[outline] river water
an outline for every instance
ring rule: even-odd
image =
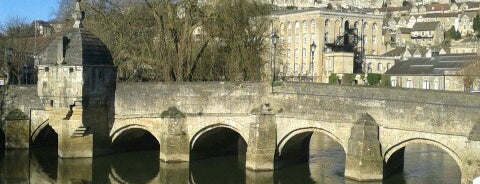
[[[15,150],[3,152],[0,156],[0,183],[132,183],[160,183],[164,184],[191,183],[202,184],[271,183],[280,184],[297,183],[302,184],[317,183],[334,184],[338,183],[357,184],[362,183],[348,180],[344,178],[345,154],[341,146],[326,136],[314,133],[310,142],[310,155],[308,163],[296,164],[271,172],[255,172],[245,171],[244,162],[239,162],[240,159],[235,156],[227,156],[210,158],[188,163],[168,164],[159,161],[159,151],[140,151],[120,153],[91,159],[59,159],[56,155],[56,147],[33,148],[30,152],[23,150]],[[460,171],[456,163],[448,154],[433,146],[412,144],[407,146],[404,155],[405,160],[403,173],[398,173],[387,178],[382,182],[371,182],[367,183],[407,184],[430,183],[434,184],[449,183],[460,183]]]

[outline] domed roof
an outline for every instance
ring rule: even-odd
[[[100,39],[83,27],[82,22],[84,12],[80,8],[79,0],[77,0],[75,11],[73,16],[75,21],[73,28],[51,42],[43,53],[39,62],[40,65],[59,65],[74,66],[97,65],[113,65],[113,59],[109,50],[105,44]]]

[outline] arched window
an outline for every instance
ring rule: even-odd
[[[287,28],[289,31],[292,27],[291,22],[288,22],[287,24]]]
[[[312,35],[315,31],[316,24],[314,20],[312,18],[311,23],[311,28],[310,26],[311,30]]]
[[[330,22],[329,18],[328,20],[327,18],[325,21],[325,28],[327,28],[329,26]]]
[[[372,64],[370,61],[367,66],[367,73],[371,73],[372,71]]]
[[[364,31],[363,29],[365,35],[365,33],[366,33],[368,29],[367,30],[368,26],[368,23],[366,22],[363,23],[363,27]]]
[[[283,22],[280,24],[280,33],[283,34],[284,34],[284,32],[285,26]]]
[[[300,24],[297,20],[295,23],[295,29],[299,29],[300,28]]]
[[[303,22],[303,30],[306,31],[307,29],[307,22],[305,19]]]
[[[375,22],[372,26],[372,33],[375,33],[377,28],[377,24]]]
[[[383,64],[382,63],[378,63],[377,69],[378,71],[382,71],[383,69]]]

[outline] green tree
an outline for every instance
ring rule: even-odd
[[[477,38],[480,38],[480,16],[478,15],[476,15],[473,20],[473,27],[474,31],[478,34],[476,34]]]
[[[444,33],[446,41],[447,40],[452,40],[450,39],[457,40],[461,39],[461,33],[458,31],[456,31],[454,26],[451,27],[451,28]]]

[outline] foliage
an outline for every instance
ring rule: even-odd
[[[34,24],[30,23],[27,23],[26,19],[22,17],[10,17],[0,28],[0,59],[1,63],[7,63],[8,65],[1,65],[1,72],[0,76],[4,76],[6,78],[6,82],[12,84],[18,84],[22,81],[23,73],[23,66],[26,64],[33,65],[33,58],[32,56],[35,49],[34,45],[35,39],[34,41],[35,31]],[[5,52],[7,48],[11,48],[12,53],[7,56]]]
[[[391,81],[390,76],[383,74],[381,76],[381,85],[387,87],[391,87]]]
[[[353,84],[356,76],[355,74],[344,74],[342,77],[342,84],[350,85]]]
[[[381,74],[369,73],[367,76],[367,81],[369,85],[378,85],[381,79]]]
[[[476,35],[479,39],[480,37],[480,15],[476,15],[473,20],[473,28],[476,33],[477,33]]]
[[[87,14],[84,23],[87,28],[104,41],[111,51],[118,70],[119,80],[126,81],[211,81],[218,80],[241,81],[251,81],[260,80],[262,76],[262,69],[266,63],[261,55],[268,46],[266,39],[269,26],[268,16],[270,12],[271,6],[256,3],[248,0],[228,0],[198,5],[196,0],[185,0],[172,3],[168,0],[158,0],[154,1],[140,0],[127,1],[123,0],[110,0],[106,1],[81,1]],[[57,17],[65,16],[69,13],[58,12]],[[72,1],[61,0],[67,5]]]
[[[331,73],[329,77],[329,84],[338,84],[339,77],[334,73]]]
[[[454,26],[451,27],[451,28],[444,33],[446,41],[447,40],[453,39],[455,40],[459,40],[461,37],[461,33],[458,31],[456,31]]]
[[[334,9],[332,4],[330,3],[329,2],[326,8],[326,9],[331,10],[333,10]]]
[[[283,84],[283,82],[281,81],[274,81],[273,86],[274,87],[278,86],[282,86]]]
[[[402,6],[405,7],[412,7],[413,6],[411,2],[406,0],[405,0],[402,2]]]

